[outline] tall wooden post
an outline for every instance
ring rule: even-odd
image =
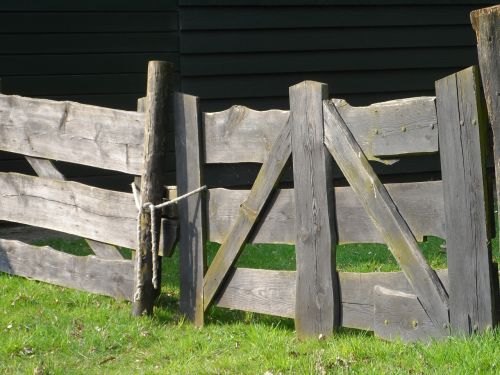
[[[333,179],[332,159],[324,145],[323,100],[328,98],[328,86],[319,82],[306,81],[291,87],[289,91],[290,97],[291,135],[296,215],[296,252],[297,266],[295,324],[299,338],[311,336],[330,335],[339,324],[340,304],[338,279],[336,272],[335,247],[337,240],[335,232]]]
[[[498,276],[492,274],[492,264],[489,233],[487,226],[487,198],[485,174],[485,159],[487,127],[481,104],[479,74],[476,67],[471,67],[436,82],[436,91],[440,154],[443,185],[449,277],[449,291],[450,319],[452,328],[467,334],[493,327],[495,310],[493,292],[495,288],[493,283],[498,283]]]
[[[479,63],[486,102],[494,140],[494,152],[496,183],[496,193],[497,201],[500,205],[500,4],[492,7],[482,9],[471,12],[471,22],[476,34]]]
[[[156,205],[162,202],[166,182],[167,126],[172,121],[173,105],[173,89],[172,85],[173,77],[173,65],[167,62],[157,61],[151,61],[148,65],[147,91],[145,109],[144,153],[143,164],[143,173],[141,177],[141,202],[149,202]],[[152,283],[152,273],[151,220],[149,211],[143,211],[140,217],[140,227],[139,242],[136,257],[141,257],[140,268],[137,272],[139,281],[142,286],[138,294],[139,298],[134,301],[132,312],[135,316],[152,313],[154,300],[157,294]],[[156,212],[158,216],[156,222],[160,224],[160,213]],[[160,228],[155,228],[158,232]],[[140,263],[136,262],[136,267]]]
[[[180,231],[179,244],[180,284],[180,310],[197,326],[202,326],[204,322],[204,302],[203,285],[206,262],[204,221],[204,194],[196,194],[178,203]],[[201,137],[201,116],[198,97],[177,93],[175,99],[175,134],[177,195],[182,195],[203,185]]]

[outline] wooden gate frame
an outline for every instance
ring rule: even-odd
[[[498,285],[495,266],[491,259],[488,224],[484,155],[486,150],[477,69],[470,68],[436,82],[438,109],[436,116],[435,98],[415,98],[355,108],[337,100],[327,101],[327,86],[308,80],[290,88],[290,112],[281,111],[278,127],[263,136],[274,141],[267,151],[253,151],[260,155],[251,160],[264,162],[250,192],[246,196],[234,191],[231,196],[243,201],[233,219],[230,230],[216,236],[222,244],[210,268],[206,270],[205,238],[214,236],[212,225],[206,229],[206,202],[214,200],[212,188],[207,201],[203,196],[192,197],[179,204],[180,226],[181,310],[199,326],[203,325],[204,312],[214,301],[220,306],[294,317],[299,337],[329,335],[339,326],[373,329],[380,337],[410,340],[447,336],[452,328],[468,334],[494,326]],[[178,188],[180,195],[201,185],[204,162],[227,162],[218,148],[232,140],[241,143],[240,135],[229,134],[246,119],[256,124],[271,116],[239,107],[221,113],[201,114],[197,97],[180,94],[176,97],[176,137]],[[352,188],[404,272],[356,274],[335,272],[335,246],[339,241],[338,234],[345,236],[346,220],[335,210],[343,205],[338,200],[347,188],[332,188],[331,169],[330,151]],[[292,154],[294,164],[294,200],[297,265],[297,272],[235,269],[234,264],[249,236],[270,238],[264,215],[271,215],[274,205],[282,206],[291,194],[283,190],[276,192],[269,208],[263,209]],[[436,272],[427,264],[415,240],[430,232],[417,226],[397,190],[413,194],[442,208],[435,222],[444,225],[446,216],[446,231],[436,230],[436,235],[447,238],[450,277],[445,270]],[[387,185],[381,183],[368,161],[399,158],[404,154],[436,153],[440,148],[444,182],[434,182]],[[212,117],[221,120],[225,133],[219,134],[204,123]],[[257,234],[252,229],[263,214]],[[381,128],[365,125],[372,120]]]

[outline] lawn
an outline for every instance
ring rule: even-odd
[[[385,373],[397,374],[440,373],[500,373],[500,330],[469,338],[450,338],[440,342],[409,344],[382,341],[367,332],[345,329],[328,339],[297,341],[292,320],[216,308],[209,310],[204,329],[196,329],[178,313],[178,265],[176,253],[173,258],[164,260],[162,294],[152,317],[132,318],[129,303],[6,275],[0,273],[0,373],[11,374],[166,374],[270,374]],[[339,247],[337,255],[338,269],[345,271],[392,271],[399,269],[387,248],[381,245],[344,245]],[[256,245],[247,247],[239,261],[239,266],[277,269],[295,269],[295,258],[293,246]],[[446,266],[446,255],[440,248],[442,240],[431,238],[421,245],[424,253],[434,267],[441,268]],[[41,243],[79,255],[91,253],[83,240],[51,240]],[[210,243],[209,258],[213,257],[217,246]],[[499,249],[496,240],[493,248]],[[498,262],[498,250],[494,252]]]

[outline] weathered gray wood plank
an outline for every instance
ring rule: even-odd
[[[376,336],[389,340],[393,340],[398,338],[405,342],[412,341],[429,341],[433,338],[438,338],[442,337],[446,334],[443,330],[437,329],[426,313],[423,309],[416,295],[382,287],[378,285],[374,287],[375,299],[374,330]]]
[[[438,329],[444,330],[448,323],[448,296],[434,270],[427,264],[409,227],[399,212],[387,190],[380,181],[334,105],[325,101],[324,109],[325,113],[325,144],[333,156],[339,167],[362,203],[366,211],[372,218],[383,236],[386,243],[407,277],[424,309]]]
[[[441,181],[430,181],[426,182],[384,184],[396,204],[400,212],[418,241],[423,241],[424,236],[437,236],[445,239],[443,196]],[[370,217],[365,210],[351,187],[334,187],[336,207],[336,215],[338,238],[339,243],[384,243],[384,239]],[[292,189],[281,189],[276,191],[273,198],[263,212],[262,217],[247,241],[254,243],[278,243],[295,244],[295,198]],[[250,190],[232,190],[221,188],[209,189],[208,198],[208,240],[221,243],[227,235],[238,214],[240,205],[248,196]]]
[[[50,160],[26,156],[26,159],[37,174],[37,175],[41,177],[52,178],[58,180],[66,180],[64,176],[55,166]],[[106,259],[123,259],[121,254],[115,246],[100,242],[88,239],[85,240],[92,250],[98,257]]]
[[[102,259],[92,256],[76,256],[57,251],[49,247],[38,247],[17,241],[0,239],[0,271],[53,284],[123,299],[131,300],[133,296],[133,263],[128,260],[110,260]]]
[[[148,74],[144,115],[145,119],[144,126],[144,140],[140,198],[143,205],[149,203],[155,205],[162,203],[164,195],[164,188],[166,184],[167,128],[173,120],[173,81],[174,69],[173,64],[162,61],[149,61],[148,66]],[[149,210],[142,210],[139,219],[139,235],[136,256],[138,260],[135,264],[137,277],[135,287],[139,293],[134,300],[132,308],[132,315],[139,316],[152,313],[155,298],[160,294],[161,286],[161,259],[157,254],[153,255],[151,234],[152,230],[159,233],[161,221],[159,211],[155,211],[156,221],[156,227],[152,221]],[[157,249],[159,244],[155,243]]]
[[[48,178],[36,177],[13,173],[0,173],[0,220],[11,221],[68,233],[102,242],[130,248],[136,248],[136,223],[137,213],[132,194],[105,190],[74,182],[60,181]]]
[[[353,107],[344,100],[338,99],[331,99],[337,106],[346,123],[367,156],[371,160],[376,160],[380,157],[395,156],[409,154],[434,153],[438,152],[437,123],[434,97],[417,97],[377,103],[364,107]],[[289,112],[280,110],[258,111],[242,106],[234,106],[227,110],[213,113],[204,113],[203,118],[205,134],[204,143],[206,163],[213,163],[264,162],[272,145],[278,134],[281,125],[288,120]]]
[[[436,82],[439,128],[440,155],[443,184],[447,238],[447,248],[450,285],[449,293],[450,299],[450,320],[453,328],[466,334],[492,327],[494,323],[494,307],[492,291],[493,278],[491,271],[491,256],[487,209],[485,157],[487,146],[487,122],[482,113],[479,74],[476,67],[471,67]]]
[[[472,25],[476,33],[478,57],[483,86],[489,118],[493,134],[493,146],[495,163],[496,187],[496,194],[497,202],[500,202],[500,5],[481,9],[471,12],[470,16]],[[500,218],[500,212],[497,217]]]
[[[142,166],[143,126],[144,120],[142,115],[138,113],[98,107],[71,102],[59,102],[42,99],[25,98],[17,96],[0,95],[0,149],[6,151],[43,158],[59,160],[140,175]]]
[[[203,193],[192,196],[178,203],[179,224],[180,228],[179,245],[180,280],[180,310],[197,326],[202,326],[204,322],[204,306],[203,279],[206,267],[206,245],[204,221],[204,197]],[[201,116],[198,97],[177,93],[175,100],[175,129],[177,194],[182,195],[203,185],[203,175],[202,171],[203,165],[200,146],[201,142]]]
[[[378,103],[363,107],[352,107],[344,100],[332,99],[333,102],[358,143],[369,160],[379,157],[412,154],[434,153],[438,152],[438,139],[435,97],[417,97],[415,98],[401,99]]]
[[[329,335],[338,327],[340,314],[339,286],[336,271],[336,251],[337,237],[335,231],[335,210],[332,173],[333,167],[332,159],[323,143],[323,100],[328,99],[328,86],[319,82],[305,81],[289,88],[290,104],[291,134],[295,199],[296,263],[297,275],[295,317],[295,327],[299,338],[322,335]]]
[[[251,162],[263,163],[266,159],[272,146],[277,138],[281,129],[288,120],[289,112],[280,110],[258,111],[242,106],[234,106],[229,109],[221,112],[203,114],[205,159],[206,163],[228,163]]]
[[[257,269],[236,268],[229,273],[227,281],[221,289],[219,297],[215,302],[217,306],[278,316],[287,317],[294,317],[295,305],[295,297],[296,275],[295,271],[277,271]]]
[[[294,271],[281,271],[237,268],[230,273],[223,288],[219,294],[216,302],[219,307],[249,311],[291,318],[295,317],[296,276]],[[339,272],[339,278],[342,304],[341,325],[345,327],[368,330],[374,330],[375,297],[374,286],[378,285],[385,288],[396,288],[399,292],[412,293],[413,289],[402,272],[381,272],[361,273]],[[447,269],[436,271],[443,285],[448,286]]]
[[[274,143],[269,153],[268,158],[263,164],[247,198],[241,205],[239,214],[231,230],[221,245],[206,274],[204,280],[204,304],[205,310],[209,306],[231,267],[237,259],[252,229],[264,206],[269,199],[272,192],[290,158],[291,151],[290,136],[290,127],[288,123],[284,123],[278,137]]]

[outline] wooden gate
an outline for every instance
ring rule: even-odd
[[[308,81],[290,87],[290,111],[255,111],[239,106],[217,113],[200,113],[197,98],[179,93],[176,103],[177,180],[180,195],[203,184],[203,165],[211,163],[263,163],[251,190],[209,189],[207,196],[192,197],[180,204],[181,310],[199,325],[203,324],[204,311],[213,303],[225,307],[294,318],[298,337],[328,335],[340,326],[372,330],[381,337],[410,340],[447,335],[453,330],[469,333],[494,326],[499,275],[491,259],[489,218],[492,208],[488,205],[485,173],[486,121],[482,113],[477,69],[470,68],[436,82],[437,97],[413,98],[374,104],[367,107],[353,107],[342,100],[328,100],[326,85]],[[345,273],[336,271],[335,248],[338,243],[371,242],[386,243],[400,266],[402,272]],[[393,164],[406,157],[440,152],[443,181],[412,182],[383,184],[373,170],[371,163]],[[296,250],[296,271],[279,271],[233,268],[246,242],[263,243],[294,243]],[[416,244],[429,234],[447,239],[449,270],[432,270]],[[294,189],[275,188],[289,160],[293,160]],[[213,261],[206,270],[206,239],[222,244]],[[335,161],[350,186],[333,187],[332,168]]]

